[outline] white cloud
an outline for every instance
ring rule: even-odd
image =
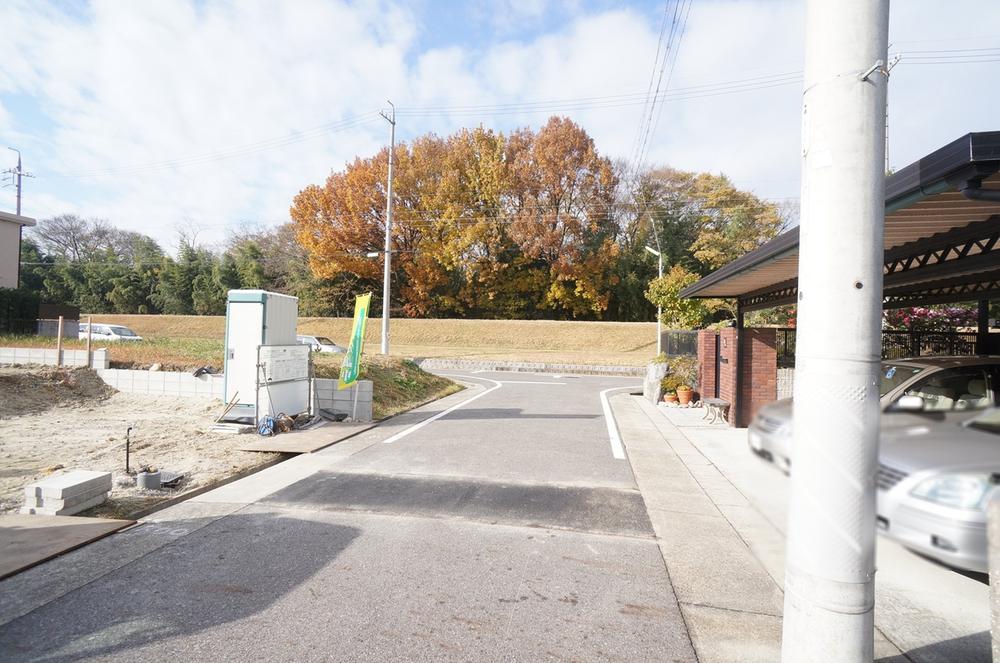
[[[73,210],[170,241],[175,225],[189,219],[204,229],[203,240],[218,241],[242,221],[284,222],[293,194],[358,155],[372,154],[386,142],[387,126],[374,112],[388,97],[400,106],[489,105],[585,98],[570,110],[550,102],[542,113],[445,111],[428,115],[400,114],[399,138],[481,124],[502,129],[543,123],[550,112],[570,115],[593,135],[600,150],[612,157],[631,154],[642,107],[635,105],[608,107],[612,96],[646,91],[656,47],[659,14],[633,9],[565,13],[576,3],[509,2],[500,13],[531,24],[532,30],[511,29],[469,45],[468,35],[427,35],[435,22],[382,0],[353,3],[302,0],[293,3],[169,1],[130,3],[102,0],[71,15],[61,6],[12,0],[0,4],[5,37],[0,43],[0,132],[26,149],[26,167],[39,175],[26,192],[25,213],[41,216]],[[735,94],[677,101],[664,105],[649,154],[650,162],[725,173],[764,196],[783,197],[798,194],[799,84]],[[803,7],[792,2],[694,2],[671,87],[677,89],[801,70]],[[996,94],[988,84],[998,65],[939,67],[908,65],[905,58],[892,77],[890,137],[893,165],[901,166],[969,130],[992,130]],[[892,39],[900,49],[996,46],[1000,40],[975,27],[1000,23],[1000,6],[964,2],[979,18],[971,23],[963,8],[922,0],[893,5]],[[283,144],[261,142],[332,123],[366,112],[368,123],[337,132],[314,132]],[[25,111],[14,99],[29,99],[46,117]],[[238,158],[216,159],[218,153],[243,146]],[[10,189],[0,190],[0,206],[12,200]],[[91,176],[56,179],[57,173]]]

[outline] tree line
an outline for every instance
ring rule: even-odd
[[[736,188],[724,175],[657,168],[635,172],[625,163],[602,156],[585,130],[568,119],[553,117],[539,130],[521,129],[506,134],[483,128],[463,129],[445,138],[430,134],[396,145],[394,163],[392,246],[392,309],[407,316],[642,321],[653,319],[657,303],[664,308],[664,322],[673,327],[693,327],[731,314],[726,302],[681,301],[676,295],[680,288],[767,241],[783,230],[794,211]],[[308,185],[291,201],[291,222],[273,229],[240,231],[215,251],[198,243],[194,234],[182,234],[176,256],[168,255],[150,236],[119,229],[107,222],[65,215],[43,220],[26,234],[22,246],[22,285],[51,302],[74,304],[91,313],[224,314],[227,289],[262,288],[299,296],[302,316],[351,315],[355,293],[381,293],[388,149],[371,156],[357,158],[319,184]],[[657,264],[646,246],[661,250],[665,277],[656,279]]]

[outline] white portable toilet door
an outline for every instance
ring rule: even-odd
[[[254,406],[256,399],[257,371],[257,353],[262,337],[264,306],[259,302],[230,302],[229,307],[227,360],[226,365],[226,401],[230,402],[238,391],[238,404]]]

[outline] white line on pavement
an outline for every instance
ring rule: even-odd
[[[511,381],[498,381],[502,384],[520,384],[543,385],[551,385],[564,386],[567,384],[563,382],[539,381],[519,381],[513,380]]]
[[[502,384],[496,381],[485,378],[473,378],[462,375],[456,375],[452,377],[464,378],[472,380],[481,380],[494,383],[494,386],[451,407],[402,431],[382,441],[385,444],[390,444],[406,436],[443,417],[453,411],[493,391],[502,387]]]
[[[619,387],[606,389],[600,392],[600,398],[607,426],[612,453],[614,459],[625,459],[625,451],[620,436],[608,399],[608,394],[611,392],[626,389],[634,389],[642,385],[635,385],[637,386]]]

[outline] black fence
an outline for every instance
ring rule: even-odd
[[[662,352],[669,356],[697,356],[697,345],[698,331],[694,330],[666,330],[661,332],[661,346]]]
[[[977,334],[973,332],[927,331],[902,331],[884,330],[882,334],[882,359],[899,359],[909,357],[932,356],[968,356],[977,354]],[[781,328],[776,330],[776,344],[778,367],[792,367],[795,363],[795,346],[796,330],[791,328]]]
[[[23,290],[0,288],[0,334],[34,334],[36,321],[39,307],[39,299],[37,295]]]

